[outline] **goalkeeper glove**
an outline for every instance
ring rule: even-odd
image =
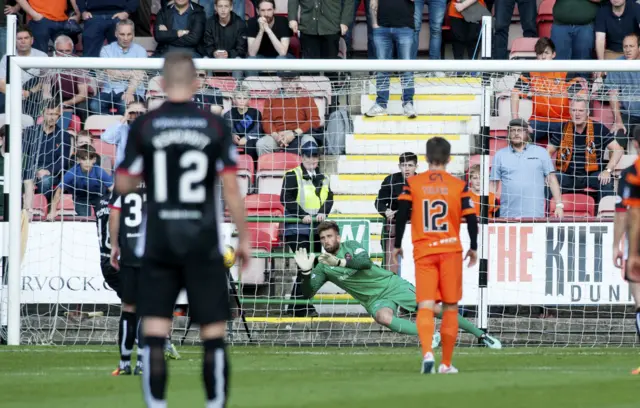
[[[338,266],[342,267],[346,267],[346,260],[344,259],[337,258],[337,257],[329,253],[324,253],[319,256],[319,262],[320,262],[326,265],[334,267]]]
[[[294,258],[295,261],[302,274],[308,275],[313,268],[315,259],[315,254],[307,254],[306,249],[301,248],[296,251]]]

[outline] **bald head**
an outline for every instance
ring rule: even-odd
[[[191,90],[196,83],[196,90],[198,87],[196,70],[191,53],[176,51],[166,54],[163,69],[164,90],[168,93],[172,90],[183,89]]]

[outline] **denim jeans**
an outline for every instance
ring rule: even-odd
[[[31,20],[28,27],[32,30],[34,39],[33,47],[48,54],[48,45],[50,40],[54,41],[57,36],[64,30],[66,21],[59,22],[50,20],[46,18],[43,18],[39,21]]]
[[[0,55],[5,55],[6,53],[7,30],[7,26],[0,26]]]
[[[35,177],[35,185],[37,189],[37,194],[44,194],[47,198],[50,203],[53,195],[53,188],[57,183],[56,177],[48,175],[41,178]]]
[[[352,45],[353,31],[355,26],[355,22],[357,15],[358,8],[361,1],[364,1],[365,8],[366,12],[367,34],[367,53],[368,59],[376,59],[375,42],[374,44],[373,35],[371,21],[370,4],[370,0],[356,0],[356,3],[354,7],[354,13],[352,22],[345,36],[345,41],[349,50],[352,50],[353,46]],[[417,0],[420,1],[425,1],[423,0]]]
[[[83,41],[83,55],[89,57],[99,57],[105,38],[109,43],[116,41],[115,32],[115,27],[119,19],[112,19],[112,13],[108,14],[93,14],[92,18],[84,22]]]
[[[203,7],[207,18],[209,18],[213,16],[215,12],[215,0],[198,0],[197,3]],[[232,11],[244,20],[245,18],[245,0],[232,0]]]
[[[592,54],[594,46],[594,28],[592,24],[586,25],[563,25],[554,23],[552,26],[551,38],[556,47],[556,59],[563,60],[585,60],[592,59]]]
[[[447,0],[426,0],[428,5],[430,38],[429,43],[429,58],[436,60],[441,59],[442,38],[442,27],[446,10]],[[419,44],[419,36],[422,25],[422,19],[425,0],[414,0],[414,20],[415,28],[412,51],[413,59],[417,59]]]
[[[550,140],[552,135],[557,135],[562,133],[562,122],[551,122],[536,120],[530,120],[529,125],[532,129],[531,138],[531,143],[540,143],[542,139]]]
[[[508,43],[509,29],[514,11],[515,5],[517,2],[520,16],[520,21],[523,31],[524,37],[537,37],[537,28],[536,24],[537,10],[537,5],[536,0],[501,0],[496,2],[495,11],[495,18],[494,53],[493,55],[494,59],[509,59],[508,50],[507,51]]]
[[[378,27],[373,30],[373,34],[378,60],[393,59],[394,46],[399,60],[409,60],[413,59],[412,48],[414,41],[414,36],[415,30],[409,27],[401,28]],[[389,98],[389,72],[378,72],[376,77],[377,89],[377,94],[376,103],[386,108]],[[414,76],[413,72],[404,72],[401,74],[402,96],[403,105],[413,101],[415,91],[414,86]]]

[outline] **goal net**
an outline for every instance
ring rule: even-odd
[[[509,345],[601,345],[622,346],[636,343],[632,301],[621,273],[612,263],[614,198],[613,193],[620,171],[634,159],[633,145],[621,136],[608,137],[614,123],[611,84],[566,78],[560,73],[525,73],[502,74],[457,71],[392,73],[388,85],[388,102],[384,116],[376,106],[384,107],[381,77],[362,72],[322,73],[264,72],[262,76],[237,79],[239,72],[199,71],[201,87],[194,100],[203,109],[221,113],[227,118],[240,152],[238,178],[245,201],[254,256],[240,277],[237,264],[231,268],[230,281],[234,318],[228,325],[230,342],[299,345],[417,345],[417,336],[398,334],[376,323],[369,310],[341,288],[340,280],[323,284],[310,300],[304,296],[292,250],[303,246],[318,254],[323,251],[321,243],[312,237],[321,213],[339,224],[342,241],[355,240],[368,251],[372,261],[413,284],[415,280],[409,229],[403,240],[405,257],[398,266],[389,255],[395,230],[388,210],[396,210],[395,196],[404,180],[401,172],[426,171],[426,141],[437,135],[451,142],[452,156],[448,171],[468,182],[479,206],[482,195],[488,195],[486,234],[480,240],[479,257],[487,259],[487,274],[481,273],[478,266],[464,269],[464,294],[459,312],[469,321]],[[22,127],[24,203],[30,222],[23,222],[19,288],[21,344],[111,344],[116,340],[120,301],[103,276],[98,219],[104,210],[99,202],[108,192],[130,121],[143,111],[155,109],[165,101],[158,70],[137,70],[123,62],[127,69],[43,69],[33,73],[33,91],[23,104],[8,97],[12,109],[22,109]],[[575,168],[596,163],[599,171],[611,163],[611,184],[559,177],[564,214],[557,218],[554,190],[547,194],[545,175],[563,166],[566,160]],[[198,341],[198,325],[191,325],[188,303],[182,296],[175,305],[173,340]],[[509,121],[516,116],[527,120],[535,152],[522,152],[510,145]],[[573,137],[574,147],[560,141],[567,128],[560,123],[572,123],[582,132],[573,114],[587,117],[586,138]],[[626,106],[634,103],[637,84],[620,82],[615,97]],[[224,228],[225,244],[235,247],[236,229],[228,218]],[[407,84],[414,82],[413,118],[405,103]],[[397,315],[413,321],[412,307],[396,303]],[[461,344],[478,345],[476,335],[461,333]],[[491,178],[499,181],[490,195],[489,167],[484,161],[492,161]],[[632,121],[622,111],[626,134],[632,135]],[[553,142],[564,159],[544,151]],[[463,247],[468,248],[468,235],[463,225],[461,232]],[[83,167],[82,157],[93,159],[94,150],[98,160]],[[535,69],[533,62],[520,65]],[[571,147],[574,158],[566,158]]]

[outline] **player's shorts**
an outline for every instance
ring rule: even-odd
[[[396,314],[398,307],[401,307],[407,311],[414,312],[417,310],[416,294],[416,288],[409,282],[397,276],[397,279],[393,279],[391,284],[387,288],[376,300],[363,305],[370,315],[374,316],[381,308],[391,308]]]
[[[130,305],[136,305],[138,296],[140,273],[141,268],[136,266],[121,265],[119,273],[120,278],[121,296],[122,303]]]
[[[181,264],[164,263],[151,259],[144,259],[142,265],[137,309],[140,316],[172,318],[176,300],[181,290],[186,289],[190,312],[194,322],[201,324],[207,324],[226,321],[231,317],[229,301],[229,286],[227,272],[221,257],[212,259],[187,259]]]
[[[110,263],[110,258],[106,257],[101,257],[101,268],[103,276],[107,285],[116,292],[117,296],[122,299],[120,279],[119,273]]]
[[[417,303],[428,300],[440,300],[444,303],[454,304],[460,301],[462,297],[462,280],[463,258],[462,252],[452,252],[440,254],[430,255],[416,260],[415,265],[415,274],[417,298]]]

